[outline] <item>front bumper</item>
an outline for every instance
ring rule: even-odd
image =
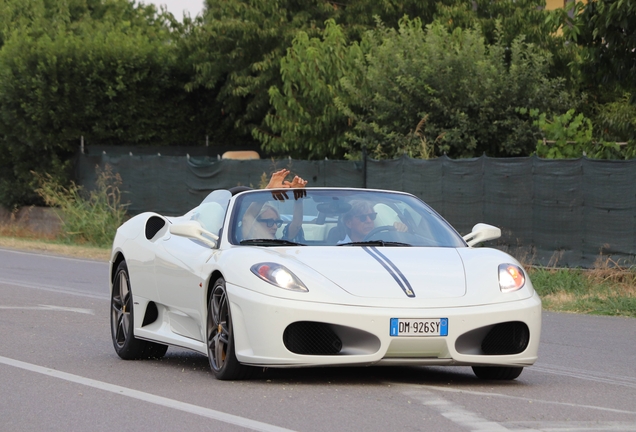
[[[289,300],[271,297],[227,283],[227,288],[230,301],[234,332],[236,357],[241,363],[266,367],[301,367],[306,366],[391,364],[416,365],[461,365],[528,366],[536,362],[541,328],[541,301],[536,293],[528,299],[488,305],[441,308],[386,308],[340,305]],[[316,355],[296,354],[287,349],[283,340],[284,331],[291,323],[302,322],[328,323],[343,337],[342,350],[336,355]],[[521,322],[528,326],[529,340],[526,348],[518,354],[498,355],[488,355],[481,353],[478,347],[487,331],[498,323]],[[420,337],[391,337],[389,333],[390,318],[449,318],[448,336]]]

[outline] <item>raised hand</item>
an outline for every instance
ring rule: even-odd
[[[303,188],[306,186],[307,182],[307,181],[303,179],[298,176],[295,176],[291,183],[287,182],[285,183],[289,183],[291,188]]]
[[[269,182],[266,188],[269,189],[274,189],[287,188],[300,189],[305,188],[307,181],[298,176],[294,177],[291,182],[284,179],[291,172],[287,169],[282,169],[273,173]],[[275,200],[283,201],[289,198],[285,192],[272,192],[272,195]],[[294,194],[295,200],[306,196],[306,191],[295,190]]]
[[[266,189],[286,188],[290,188],[290,182],[284,180],[290,172],[288,169],[281,169],[281,170],[274,172],[271,177]]]

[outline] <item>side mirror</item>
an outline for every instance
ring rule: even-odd
[[[482,242],[496,239],[501,237],[501,230],[494,226],[482,223],[479,223],[474,226],[471,233],[463,236],[464,239],[470,247]]]
[[[195,239],[200,241],[211,247],[215,247],[219,238],[218,236],[204,229],[199,222],[191,220],[185,222],[177,223],[170,225],[169,229],[170,233],[179,236]]]

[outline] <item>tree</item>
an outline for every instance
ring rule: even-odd
[[[236,130],[235,138],[242,139],[249,138],[251,129],[261,124],[269,108],[269,97],[267,91],[272,84],[280,82],[279,62],[298,31],[304,30],[313,35],[318,34],[323,22],[334,13],[334,7],[329,3],[319,0],[300,2],[289,0],[273,2],[266,0],[243,1],[239,0],[220,1],[207,0],[202,25],[193,32],[189,47],[190,58],[194,65],[196,75],[187,88],[192,91],[200,87],[208,88],[216,94],[218,114],[223,117],[224,130]]]
[[[592,0],[586,5],[577,19],[579,30],[578,42],[586,48],[587,54],[584,64],[584,71],[593,86],[602,86],[604,93],[608,87],[618,90],[619,97],[626,92],[631,93],[633,99],[636,99],[636,24],[636,0]]]
[[[348,41],[360,40],[364,32],[374,27],[377,16],[390,26],[397,26],[398,20],[405,16],[419,17],[427,23],[433,20],[439,4],[453,4],[459,0],[445,0],[437,2],[428,2],[417,0],[355,0],[344,2],[336,2],[321,0],[309,0],[301,2],[294,0],[282,0],[273,2],[269,0],[206,0],[203,23],[194,32],[188,44],[189,55],[197,74],[187,87],[191,91],[204,86],[216,94],[215,108],[222,118],[221,129],[226,132],[235,131],[227,139],[237,141],[245,140],[256,127],[262,132],[268,128],[264,121],[270,110],[269,90],[272,86],[281,87],[280,62],[298,34],[302,31],[309,39],[321,37],[327,20],[332,19],[341,26],[341,30]]]
[[[167,23],[150,7],[135,7],[127,0],[106,2],[76,2],[88,6],[78,11],[69,6],[53,12],[42,6],[39,11],[16,20],[16,25],[6,27],[5,42],[0,52],[0,202],[6,205],[19,205],[40,202],[33,190],[36,183],[30,171],[50,174],[62,185],[67,184],[71,176],[72,158],[83,135],[87,142],[138,144],[148,143],[159,144],[191,139],[189,127],[196,119],[193,105],[184,103],[190,96],[183,89],[186,79],[181,75],[181,83],[176,78],[181,70]]]
[[[555,115],[552,119],[548,119],[545,113],[540,114],[535,110],[531,110],[531,117],[536,118],[535,123],[541,130],[546,140],[538,140],[536,154],[541,157],[550,159],[577,158],[584,156],[599,159],[629,159],[635,156],[634,146],[622,146],[615,142],[598,139],[598,133],[594,135],[592,122],[581,113],[577,115],[574,109],[570,109],[564,115]]]
[[[322,38],[310,38],[306,32],[299,32],[281,63],[282,87],[272,86],[269,91],[272,110],[266,117],[265,122],[270,131],[259,128],[254,129],[254,136],[262,142],[265,150],[293,155],[298,158],[342,158],[346,149],[344,132],[349,128],[347,119],[333,102],[343,91],[339,83],[342,78],[355,72],[353,62],[363,56],[356,43],[349,48],[342,28],[329,19]]]
[[[445,4],[440,4],[438,11],[435,16],[437,21],[452,31],[457,28],[467,29],[480,28],[485,39],[487,45],[500,44],[509,49],[517,38],[523,37],[524,41],[550,53],[549,76],[564,78],[567,86],[573,89],[578,85],[576,73],[576,69],[580,55],[580,48],[574,44],[568,44],[565,35],[561,30],[565,24],[572,21],[568,10],[560,9],[549,11],[545,9],[546,0],[458,0]],[[510,61],[509,55],[505,60]]]
[[[533,151],[539,132],[528,116],[520,113],[516,108],[535,107],[545,111],[562,110],[574,101],[564,89],[563,80],[548,78],[549,55],[518,37],[509,48],[500,43],[488,47],[479,29],[463,30],[457,27],[451,34],[445,26],[437,22],[424,29],[420,20],[403,19],[398,30],[379,25],[377,29],[367,32],[360,43],[349,44],[347,50],[336,28],[330,28],[330,37],[322,39],[298,38],[283,63],[283,87],[269,90],[275,111],[268,119],[269,126],[280,135],[274,137],[263,134],[257,135],[270,149],[290,151],[293,156],[307,155],[300,146],[307,141],[312,147],[310,157],[337,157],[345,153],[355,157],[365,146],[375,158],[390,158],[406,153],[414,157],[428,157],[445,153],[453,157],[472,157],[486,153],[492,156],[528,155]],[[323,70],[317,64],[338,65]],[[337,143],[343,143],[343,148],[334,151]]]
[[[580,75],[581,87],[590,94],[590,103],[583,107],[604,140],[629,141],[629,146],[616,153],[622,156],[632,154],[636,151],[636,75],[636,5],[635,0],[592,0],[586,4],[576,3],[569,14],[573,16],[563,28],[565,35],[582,49],[582,58],[580,64]]]

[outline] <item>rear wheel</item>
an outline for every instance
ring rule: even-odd
[[[111,297],[111,317],[110,315],[112,340],[116,352],[123,359],[127,360],[147,358],[160,358],[164,356],[168,347],[165,345],[142,340],[135,338],[134,331],[133,299],[128,272],[127,266],[125,262],[121,262],[118,267],[113,282]]]
[[[214,283],[208,304],[207,323],[207,343],[208,355],[210,366],[217,379],[222,380],[233,380],[250,378],[255,369],[251,367],[240,364],[235,356],[234,340],[231,313],[224,279],[220,278]]]
[[[478,378],[486,380],[515,380],[521,373],[524,367],[506,367],[476,366],[472,366],[473,371]]]

